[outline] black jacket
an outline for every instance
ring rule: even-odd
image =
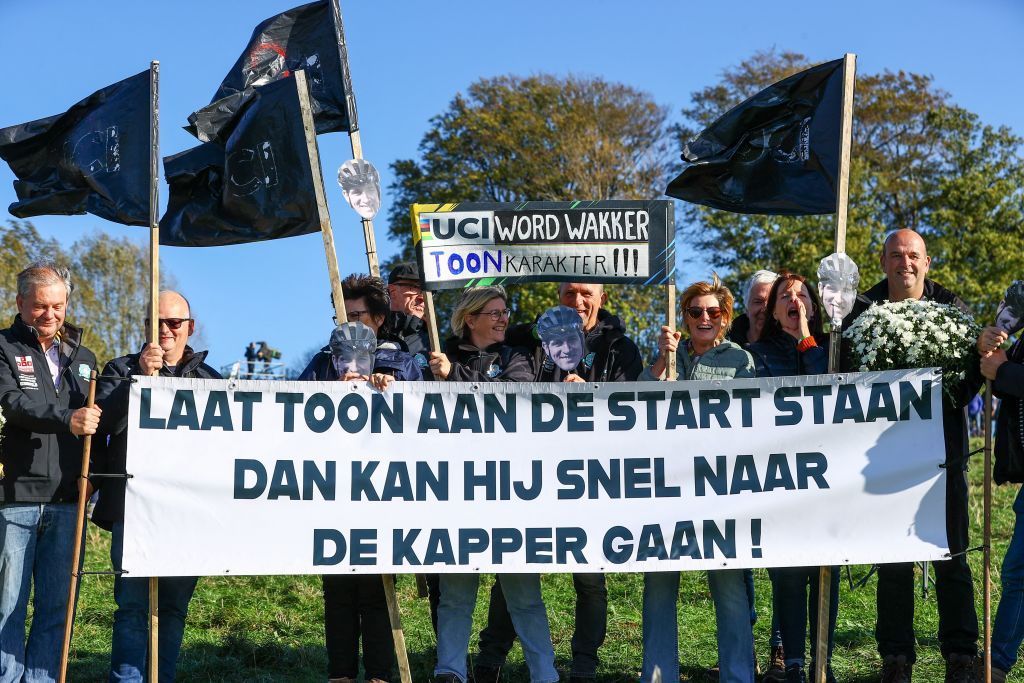
[[[604,309],[599,309],[597,324],[585,334],[586,354],[574,373],[589,382],[607,382],[636,381],[643,369],[642,355],[638,347],[625,333],[625,327],[621,320]],[[566,374],[547,357],[535,332],[535,324],[519,324],[509,330],[509,344],[520,346],[530,351],[536,371],[534,380],[561,382]]]
[[[1001,399],[996,425],[994,479],[999,484],[1008,482],[1019,483],[1024,482],[1024,335],[1022,335],[1008,353],[1008,362],[1001,365],[993,382],[993,393]]]
[[[971,352],[973,363],[968,369],[964,380],[960,382],[957,391],[958,395],[952,399],[943,392],[942,400],[944,437],[946,453],[946,465],[966,469],[968,460],[969,442],[966,406],[983,384],[984,379],[981,375],[978,354]],[[851,314],[844,319],[843,330],[847,329],[870,305],[889,300],[888,283],[887,279],[883,279],[870,289],[858,296]],[[973,316],[968,306],[954,293],[931,280],[926,279],[922,299],[955,306],[964,312]],[[850,368],[849,354],[843,351],[844,368]]]
[[[825,374],[828,370],[828,349],[822,343],[801,353],[797,348],[797,340],[783,332],[750,344],[746,349],[754,359],[756,377],[806,375]]]
[[[389,317],[389,323],[393,334],[401,340],[421,371],[424,381],[433,379],[429,366],[429,356],[430,350],[429,335],[426,323],[423,319],[398,311],[392,311]]]
[[[452,337],[446,341],[445,353],[452,365],[447,381],[479,382],[534,382],[535,372],[530,354],[524,349],[503,344],[495,344],[483,349],[474,346],[471,342]]]
[[[73,502],[77,500],[77,480],[81,472],[82,440],[70,432],[71,414],[86,404],[90,374],[97,364],[94,354],[81,344],[82,331],[66,322],[60,332],[60,391],[55,389],[44,354],[34,329],[22,321],[19,314],[10,328],[0,331],[0,408],[6,421],[0,446],[0,461],[3,465],[3,477],[0,481],[0,503],[28,503]]]
[[[98,436],[93,443],[93,472],[107,474],[125,474],[126,468],[128,421],[128,405],[131,381],[126,378],[143,374],[139,362],[140,353],[115,358],[106,365],[97,386],[96,402],[103,409]],[[99,492],[99,497],[91,519],[102,528],[110,530],[113,523],[123,521],[124,515],[125,479],[101,477],[94,480]],[[163,377],[177,377],[207,379],[221,379],[221,375],[214,369],[204,363],[207,351],[196,353],[188,346],[177,366],[161,368],[159,375]]]
[[[742,313],[734,319],[729,331],[725,337],[729,340],[745,348],[749,343],[750,322],[749,317],[746,313]]]

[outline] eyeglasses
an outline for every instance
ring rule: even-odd
[[[685,309],[687,314],[693,319],[697,320],[703,317],[703,314],[706,312],[711,320],[718,320],[722,315],[722,307],[704,307],[692,306]]]
[[[489,316],[494,322],[502,318],[510,318],[512,310],[505,307],[505,309],[497,309],[489,311],[483,311],[471,314],[477,316]]]
[[[357,322],[364,316],[369,316],[370,312],[367,310],[348,310],[347,313],[347,320],[350,322]]]
[[[192,321],[194,319],[188,318],[160,318],[158,321],[159,325],[166,325],[171,330],[177,331],[181,327],[183,323]],[[146,318],[144,323],[148,326],[150,323],[150,319]]]

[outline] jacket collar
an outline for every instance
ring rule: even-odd
[[[81,345],[83,330],[65,321],[57,335],[61,346],[67,345],[68,354]],[[12,329],[16,337],[22,342],[41,347],[37,331],[23,320],[21,316],[17,314],[12,325]]]

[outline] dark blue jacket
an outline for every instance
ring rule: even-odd
[[[128,418],[128,405],[131,381],[127,378],[143,375],[139,361],[140,353],[115,358],[106,365],[97,384],[96,402],[103,409],[99,431],[93,441],[93,473],[112,474],[124,474],[126,469]],[[91,519],[102,528],[110,530],[113,523],[124,520],[125,478],[98,477],[94,480],[99,492],[99,497]],[[178,377],[208,379],[221,379],[221,375],[213,368],[205,364],[206,351],[196,353],[188,346],[177,366],[160,368],[159,376],[164,377]]]
[[[377,348],[375,355],[374,372],[386,374],[394,377],[396,381],[419,381],[423,378],[419,366],[411,354],[404,351],[383,346]],[[340,379],[337,371],[331,360],[330,347],[324,347],[320,352],[316,354],[297,379],[301,381],[317,380],[322,381],[332,381]]]
[[[780,333],[748,345],[747,350],[753,358],[757,377],[825,374],[828,370],[828,349],[822,343],[803,352],[797,350],[798,341],[786,333]]]
[[[94,354],[81,344],[82,332],[66,322],[62,328],[60,346],[60,390],[55,389],[44,354],[34,329],[24,322],[18,315],[9,329],[0,331],[0,408],[6,421],[0,446],[0,461],[3,465],[3,477],[0,481],[0,503],[42,503],[75,502],[77,498],[77,481],[81,471],[82,440],[70,432],[71,413],[86,404],[90,374],[97,364]]]

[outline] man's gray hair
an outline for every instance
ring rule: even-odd
[[[69,299],[74,289],[69,268],[51,260],[41,260],[32,263],[17,275],[17,292],[20,297],[25,298],[38,286],[46,286],[60,283],[64,285]]]
[[[752,291],[756,285],[765,284],[773,284],[778,277],[778,274],[772,271],[762,269],[755,272],[744,285],[743,292],[743,300],[745,309],[750,309],[750,296]]]

